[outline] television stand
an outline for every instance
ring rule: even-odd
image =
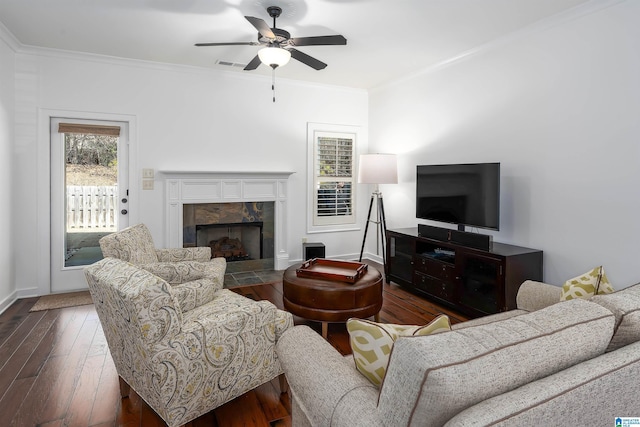
[[[543,281],[543,251],[494,242],[489,250],[479,249],[448,240],[421,236],[416,228],[387,230],[386,236],[387,250],[387,282],[392,281],[410,290],[471,317],[479,317],[516,308],[516,294],[521,284],[526,280]]]

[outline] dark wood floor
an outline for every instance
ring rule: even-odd
[[[17,301],[0,316],[0,426],[28,427],[33,426],[53,427],[66,426],[165,426],[164,422],[132,391],[130,398],[120,399],[118,379],[94,306],[89,305],[29,313],[37,298],[28,298]],[[280,394],[279,381],[275,379],[195,420],[187,425],[216,427],[229,426],[291,426],[290,405],[287,394]],[[454,324],[466,318],[407,292],[393,284],[384,286],[384,301],[379,320],[386,323],[425,324],[440,313],[447,313]],[[282,284],[266,284],[232,288],[236,292],[254,299],[267,299],[282,309]],[[343,354],[351,354],[345,324],[329,324],[328,340]],[[307,324],[320,333],[320,324],[295,318],[296,324]]]

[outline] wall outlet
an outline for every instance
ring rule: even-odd
[[[302,243],[305,244],[303,243],[307,243],[307,238],[305,237],[302,238]]]
[[[154,169],[147,168],[143,168],[145,169],[142,169],[142,175],[143,179],[153,179],[154,177]]]
[[[142,182],[142,189],[145,190],[153,190],[154,188],[154,182],[153,180],[145,179]]]

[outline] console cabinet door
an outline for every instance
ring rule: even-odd
[[[458,280],[458,291],[457,298],[459,304],[480,315],[493,314],[504,310],[505,303],[504,298],[504,264],[502,259],[474,254],[460,254],[457,260],[457,269],[459,273]]]
[[[387,242],[388,266],[387,264],[388,273],[387,281],[392,280],[400,282],[400,284],[410,285],[413,280],[413,263],[415,248],[415,239],[408,237],[404,237],[389,233]]]

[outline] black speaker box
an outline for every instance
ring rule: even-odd
[[[466,232],[454,230],[450,230],[451,234],[450,242],[473,248],[488,251],[492,250],[492,236],[488,235],[473,233]]]
[[[307,260],[315,258],[325,258],[325,245],[322,243],[303,243],[303,256],[304,260]]]
[[[422,224],[418,224],[418,230],[420,237],[431,238],[436,240],[445,241],[450,240],[450,235],[449,233],[453,230]]]

